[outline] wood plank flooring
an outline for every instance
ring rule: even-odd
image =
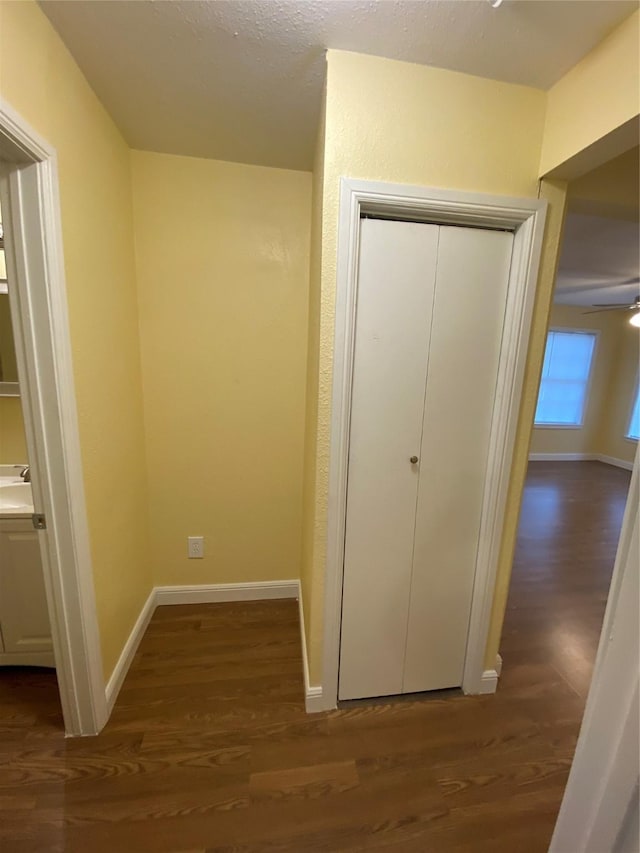
[[[596,463],[534,463],[529,471],[502,648],[504,670],[496,696],[463,697],[453,690],[425,698],[353,703],[329,714],[305,715],[297,604],[293,600],[158,608],[144,637],[106,730],[97,738],[64,740],[54,676],[42,670],[8,669],[0,673],[0,850],[4,853],[147,853],[225,853],[377,850],[446,853],[543,853],[547,848],[573,754],[601,623],[629,479],[628,473]]]

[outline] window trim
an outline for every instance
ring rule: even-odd
[[[585,385],[585,391],[579,424],[552,423],[536,423],[534,414],[534,429],[579,430],[584,428],[586,415],[590,401],[596,361],[599,349],[600,329],[557,326],[549,326],[545,340],[545,349],[543,355],[543,368],[549,333],[554,332],[585,334],[590,335],[595,338],[588,375]],[[541,372],[536,401],[536,411],[539,396],[542,385],[542,374]]]
[[[631,422],[636,400],[639,395],[640,397],[640,371],[637,371],[635,381],[631,388],[636,390],[634,395],[632,389],[632,392],[630,404],[627,415],[625,432],[623,437],[626,441],[634,443],[638,445],[640,439],[634,437],[629,434],[631,426]]]

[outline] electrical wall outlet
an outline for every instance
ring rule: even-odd
[[[204,538],[201,536],[190,536],[188,539],[188,559],[198,559],[204,557]]]

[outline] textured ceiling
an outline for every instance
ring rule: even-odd
[[[638,6],[627,0],[507,0],[496,10],[485,0],[258,0],[236,0],[152,2],[148,0],[41,0],[42,7],[132,148],[298,169],[310,169],[324,74],[323,49],[336,48],[442,67],[509,82],[548,88]]]

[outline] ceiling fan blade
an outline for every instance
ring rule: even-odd
[[[618,310],[623,310],[635,307],[636,306],[620,305],[615,305],[611,306],[606,306],[593,309],[595,310],[583,311],[582,314],[602,313],[603,312]]]
[[[556,289],[557,292],[566,293],[578,292],[585,293],[612,288],[628,287],[639,283],[639,279],[635,277],[620,280],[602,279],[595,280],[588,283],[578,284],[572,282],[566,283],[559,283]]]
[[[618,308],[620,309],[636,307],[635,303],[624,302],[626,303],[595,303],[590,307],[597,308]]]

